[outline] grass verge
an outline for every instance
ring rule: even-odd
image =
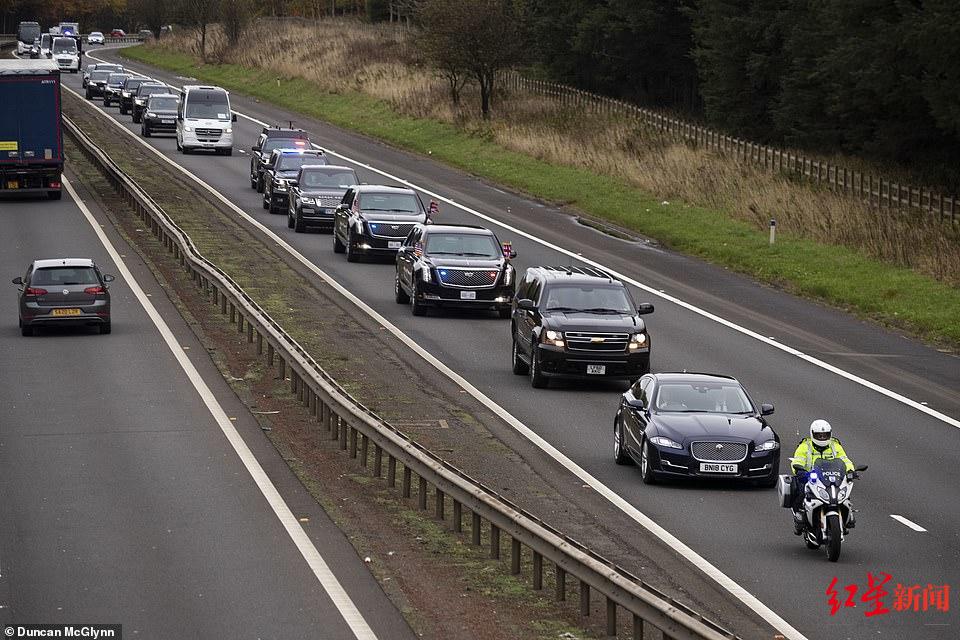
[[[123,56],[234,90],[274,104],[379,139],[405,149],[421,153],[484,178],[549,201],[565,203],[598,217],[654,238],[670,248],[705,259],[799,294],[853,311],[860,316],[913,333],[926,340],[955,348],[960,347],[960,290],[910,270],[874,261],[851,249],[779,234],[777,244],[769,247],[766,234],[722,213],[677,202],[666,204],[621,180],[577,168],[554,165],[504,148],[482,136],[466,133],[449,124],[401,115],[384,102],[360,94],[324,92],[304,79],[278,79],[276,73],[229,64],[201,65],[191,56],[142,46],[124,49]]]

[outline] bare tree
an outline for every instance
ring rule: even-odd
[[[194,28],[197,39],[197,52],[204,62],[207,58],[207,43],[209,27],[219,16],[221,0],[180,0],[178,8],[183,23]]]
[[[521,39],[520,16],[514,0],[420,0],[418,15],[423,28],[422,40],[418,43],[425,55],[440,71],[450,85],[452,99],[456,104],[459,100],[459,78],[469,76],[476,80],[480,88],[481,113],[484,118],[489,118],[497,73],[517,63],[523,50]]]
[[[252,16],[252,5],[250,0],[221,0],[220,7],[220,18],[229,46],[236,46],[239,42],[244,31],[249,23]]]

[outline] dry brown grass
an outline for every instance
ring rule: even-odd
[[[493,120],[484,122],[478,116],[476,91],[470,86],[465,90],[461,109],[452,108],[444,81],[423,64],[416,51],[416,34],[405,28],[339,20],[305,24],[271,21],[252,31],[237,50],[218,49],[215,59],[274,71],[282,77],[304,77],[329,93],[358,92],[383,100],[404,114],[452,123],[476,135],[489,136],[504,147],[554,163],[585,166],[598,173],[619,177],[660,198],[674,199],[725,212],[765,229],[771,217],[776,218],[780,230],[826,243],[847,245],[875,258],[911,268],[955,286],[960,285],[960,231],[928,220],[916,213],[902,214],[879,209],[834,193],[666,139],[632,121],[570,110],[547,98],[508,94],[499,96]],[[187,33],[161,41],[160,46],[181,51],[190,48],[193,41]],[[223,41],[214,33],[214,42]]]

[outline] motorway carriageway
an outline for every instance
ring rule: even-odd
[[[148,139],[147,143],[212,186],[248,215],[263,224],[510,414],[582,469],[597,489],[639,521],[648,516],[757,599],[753,607],[791,638],[890,636],[945,639],[959,635],[956,603],[949,613],[898,613],[865,618],[866,602],[830,617],[825,592],[832,579],[866,589],[867,572],[891,574],[889,585],[960,584],[960,512],[953,494],[960,483],[960,393],[960,360],[818,305],[788,296],[684,256],[600,234],[541,204],[504,191],[420,157],[400,152],[365,138],[235,95],[232,106],[242,115],[234,126],[235,156],[179,155],[172,137]],[[329,234],[296,234],[286,227],[286,216],[266,214],[249,184],[247,155],[261,127],[249,118],[272,123],[292,121],[310,131],[315,143],[355,161],[362,182],[396,184],[369,166],[455,201],[461,207],[442,203],[439,221],[490,225],[503,240],[513,240],[520,272],[529,265],[570,263],[570,258],[545,243],[565,248],[757,333],[761,339],[634,286],[634,298],[655,303],[658,311],[649,318],[655,371],[690,370],[736,375],[758,402],[774,402],[778,410],[771,421],[783,439],[782,466],[813,418],[828,418],[856,463],[871,465],[857,485],[853,503],[861,511],[838,564],[827,563],[824,552],[809,552],[793,534],[790,513],[778,506],[775,491],[720,484],[642,486],[636,468],[618,467],[612,461],[612,423],[622,384],[555,384],[548,390],[532,390],[527,378],[511,375],[509,323],[488,317],[434,314],[420,319],[393,301],[393,265],[382,263],[350,264],[332,251]],[[928,402],[938,414],[873,389],[852,379],[853,375],[918,402]],[[840,375],[769,342],[781,342],[850,373]],[[185,80],[136,64],[128,65],[179,87]],[[488,215],[537,239],[487,223],[466,209]],[[106,110],[129,130],[140,131],[128,118]],[[79,93],[80,77],[64,76],[65,84]],[[113,61],[121,61],[113,51],[92,54]],[[350,162],[331,154],[331,162]]]
[[[68,186],[62,200],[0,200],[0,271],[6,282],[0,338],[0,627],[5,623],[120,623],[126,638],[290,638],[370,639],[414,638],[411,631],[344,536],[301,485],[232,390],[150,272],[116,233],[102,211],[81,210]],[[17,327],[14,278],[35,258],[92,257],[104,272],[118,275],[112,286],[113,333],[101,336],[95,329],[45,330],[37,337],[22,337]]]

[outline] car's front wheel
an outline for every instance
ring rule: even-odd
[[[414,272],[414,281],[409,298],[410,301],[411,311],[414,316],[425,316],[427,312],[426,306],[418,302],[417,297],[417,287],[415,283],[418,276]]]
[[[529,371],[531,385],[535,388],[545,388],[548,386],[549,382],[548,378],[542,374],[538,348],[534,346],[531,352]],[[534,340],[534,345],[537,345]]]
[[[293,221],[293,228],[296,233],[304,233],[306,230],[306,226],[299,212],[295,214]]]
[[[334,253],[341,254],[345,252],[345,247],[343,243],[342,243],[337,235],[334,229],[333,234],[333,249]]]
[[[409,296],[402,287],[400,283],[399,272],[395,278],[395,299],[396,303],[401,304],[405,304],[409,303]]]
[[[656,483],[656,477],[653,468],[651,457],[651,446],[648,440],[645,439],[641,448],[641,478],[644,484],[652,485]]]
[[[352,231],[348,233],[347,238],[345,245],[346,258],[348,262],[356,262],[359,260],[359,256],[355,249],[354,244],[353,235]]]
[[[626,451],[624,439],[624,432],[622,423],[619,419],[615,422],[614,433],[614,459],[616,464],[621,465],[628,465],[632,464],[632,460]]]
[[[519,347],[515,335],[512,341],[512,370],[515,375],[526,375],[529,370],[527,363],[522,360],[519,354]]]

